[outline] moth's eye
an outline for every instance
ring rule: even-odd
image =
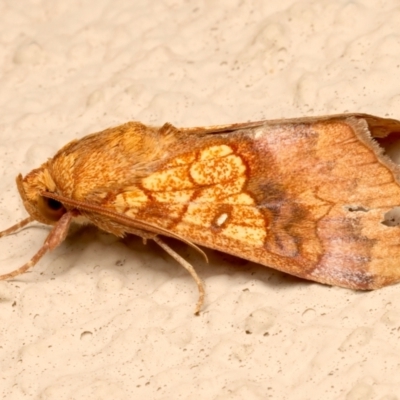
[[[48,198],[41,196],[38,201],[38,208],[42,215],[48,219],[52,221],[58,221],[61,217],[66,211],[66,210],[62,203],[56,200],[49,198]]]

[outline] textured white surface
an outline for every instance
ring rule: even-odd
[[[29,273],[8,282],[0,282],[0,397],[8,400],[39,399],[261,399],[307,399],[388,400],[400,399],[400,285],[365,294],[301,281],[262,267],[211,252],[209,265],[182,244],[175,247],[196,266],[207,287],[206,309],[198,318],[192,315],[197,296],[195,285],[187,273],[153,244],[144,247],[138,239],[120,241],[89,228],[71,234],[63,245],[47,256]],[[347,1],[343,0],[225,0],[181,1],[81,0],[17,0],[0,2],[0,172],[0,230],[26,217],[13,178],[38,166],[66,142],[104,128],[134,119],[153,124],[172,123],[178,126],[201,125],[352,111],[399,117],[400,3],[394,0]],[[38,225],[0,240],[0,273],[5,273],[24,263],[39,248],[48,230]]]

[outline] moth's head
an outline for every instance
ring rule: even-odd
[[[62,203],[52,199],[47,198],[42,195],[43,192],[56,192],[56,186],[45,163],[41,167],[32,171],[23,178],[20,174],[16,179],[17,186],[24,205],[31,217],[40,222],[50,225],[54,225],[66,211],[66,210]]]

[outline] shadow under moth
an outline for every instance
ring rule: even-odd
[[[155,241],[191,274],[200,290],[195,312],[200,312],[204,299],[204,286],[194,268],[162,240],[160,236],[176,238],[200,250],[197,245],[219,250],[306,279],[353,289],[370,290],[400,281],[400,231],[393,213],[400,204],[400,167],[389,158],[386,150],[400,135],[400,121],[361,114],[338,115],[296,119],[265,121],[195,128],[176,128],[169,124],[152,128],[137,122],[132,122],[75,140],[65,146],[52,158],[24,177],[17,176],[17,186],[24,205],[30,217],[2,232],[0,237],[11,233],[35,220],[53,226],[43,245],[30,261],[15,271],[2,275],[0,279],[13,278],[33,267],[47,251],[55,248],[65,239],[71,223],[88,223],[119,237],[130,234]]]

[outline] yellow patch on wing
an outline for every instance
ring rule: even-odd
[[[265,220],[263,214],[257,209],[254,199],[248,194],[243,191],[247,180],[246,171],[246,165],[240,156],[234,153],[232,149],[226,145],[208,147],[201,151],[189,169],[191,181],[195,183],[195,194],[175,228],[179,232],[194,238],[198,236],[204,237],[205,231],[209,230],[219,236],[245,242],[251,245],[262,246],[266,238]]]
[[[252,246],[263,246],[267,235],[265,227],[266,223],[264,215],[258,210],[254,200],[249,194],[243,191],[247,180],[246,171],[247,167],[241,156],[235,153],[231,147],[226,145],[217,145],[182,155],[170,161],[160,170],[141,180],[141,186],[144,191],[140,193],[136,192],[134,197],[127,199],[125,193],[124,205],[130,204],[137,207],[139,202],[143,207],[145,202],[150,201],[142,211],[149,213],[148,218],[152,218],[152,207],[154,207],[154,217],[163,227],[170,227],[175,232],[181,234],[191,240],[202,242],[212,239],[218,241],[219,237],[247,243]],[[160,221],[160,209],[166,217]],[[175,221],[170,225],[171,218]]]
[[[233,153],[233,151],[230,146],[224,145],[215,145],[217,146],[212,146],[201,151],[200,154],[199,159],[202,160],[212,159],[216,158],[220,158]]]
[[[245,242],[250,245],[259,246],[263,246],[265,240],[267,236],[264,217],[261,212],[257,209],[254,201],[250,196],[244,193],[241,193],[226,197],[217,202],[198,203],[197,199],[189,205],[180,222],[176,227],[179,232],[188,234],[190,231],[192,236],[197,236],[193,231],[194,225],[203,233],[202,229],[209,229],[213,228],[218,230],[218,235],[224,236],[236,240]],[[223,208],[224,204],[226,209]]]
[[[118,194],[113,201],[116,212],[122,213],[130,217],[135,217],[140,208],[144,206],[144,204],[148,201],[148,197],[143,191],[133,185],[132,187],[128,188],[123,192]]]
[[[221,232],[224,235],[234,239],[258,246],[262,246],[266,238],[266,233],[264,216],[262,214],[256,207],[254,200],[247,193],[238,193],[240,194],[232,195],[225,199],[224,203],[230,205],[230,211],[227,216],[226,221]]]
[[[165,169],[154,173],[145,178],[141,182],[143,187],[148,190],[157,192],[164,191],[180,190],[185,189],[194,188],[195,186],[191,180],[189,174],[189,165],[184,165]]]
[[[230,204],[249,205],[254,205],[255,203],[252,197],[246,193],[239,193],[234,195],[233,195],[226,199],[225,198],[225,203]]]
[[[184,224],[198,225],[199,229],[210,228],[213,220],[215,216],[215,209],[217,205],[212,204],[208,203],[203,203],[201,204],[195,203],[189,205],[181,220],[178,226]]]
[[[218,183],[200,191],[195,200],[200,203],[206,203],[213,202],[211,203],[225,202],[223,203],[230,202],[229,197],[236,194],[241,192],[246,181],[246,177],[240,177],[235,180],[223,183]]]
[[[152,193],[152,198],[157,201],[163,203],[181,203],[185,204],[189,202],[193,194],[193,190],[183,190],[179,191],[174,191],[158,192]]]
[[[239,156],[232,154],[219,158],[208,158],[204,160],[194,162],[190,169],[190,174],[195,183],[199,185],[210,185],[231,180],[244,174],[246,167],[242,160]]]
[[[230,220],[233,224],[241,225],[251,227],[258,227],[256,228],[264,227],[265,225],[263,217],[261,213],[255,206],[243,205],[239,205],[241,204],[231,207],[232,211],[231,213]]]

